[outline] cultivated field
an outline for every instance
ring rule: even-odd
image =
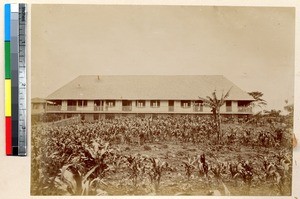
[[[264,117],[257,119],[253,118],[243,119],[222,119],[221,132],[221,138],[218,142],[212,118],[196,116],[158,116],[153,118],[127,117],[97,121],[92,123],[83,121],[79,123],[54,126],[50,124],[40,124],[32,127],[32,164],[31,195],[38,195],[291,195],[292,169],[292,146],[290,118],[285,117],[275,118]]]

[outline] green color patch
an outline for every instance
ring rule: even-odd
[[[5,79],[11,79],[11,63],[10,56],[11,58],[10,53],[10,42],[5,42]]]

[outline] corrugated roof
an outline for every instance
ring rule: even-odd
[[[214,90],[216,90],[219,97],[223,92],[224,94],[231,88],[230,94],[228,100],[253,100],[253,98],[246,92],[242,90],[233,83],[221,75],[186,75],[168,76],[148,75],[108,76],[88,75],[84,75],[78,77],[51,94],[46,98],[47,100],[64,99],[77,99],[75,100],[84,99],[145,99],[152,100],[150,99],[169,100],[183,100],[187,99],[192,100],[196,100],[200,97],[204,98],[211,95]]]

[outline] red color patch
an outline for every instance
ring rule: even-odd
[[[11,121],[11,117],[6,117],[6,155],[12,155],[12,136]]]

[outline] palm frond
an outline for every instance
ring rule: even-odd
[[[220,103],[219,106],[222,106],[225,102],[225,100],[229,97],[231,89],[232,89],[232,87],[226,92],[225,96],[223,92],[222,95],[220,99]]]
[[[224,97],[224,99],[228,98],[231,90],[233,88],[231,87],[227,92]]]

